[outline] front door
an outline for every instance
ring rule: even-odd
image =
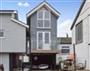
[[[37,33],[37,49],[41,50],[39,49],[44,50],[50,50],[50,39],[51,41],[50,37],[51,39],[50,32],[41,32],[41,31]]]

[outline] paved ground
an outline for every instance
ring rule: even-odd
[[[76,70],[79,71],[90,71],[90,70]]]
[[[59,70],[31,70],[34,71],[61,71]],[[76,70],[79,71],[90,71],[90,70]]]

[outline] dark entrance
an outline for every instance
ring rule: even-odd
[[[56,54],[50,54],[44,53],[46,54],[42,53],[38,54],[32,53],[34,54],[31,54],[32,65],[32,69],[40,69],[40,65],[41,66],[45,65],[49,67],[45,69],[47,69],[52,70],[50,69],[55,69],[56,63]]]
[[[10,66],[10,71],[14,71],[20,68],[22,68],[22,64],[20,60],[19,59],[20,54],[11,53],[13,54],[9,54],[9,60],[10,64],[9,68]]]

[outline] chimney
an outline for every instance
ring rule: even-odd
[[[67,32],[66,37],[68,38],[69,37]]]

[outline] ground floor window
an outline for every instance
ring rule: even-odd
[[[62,46],[61,53],[64,54],[69,54],[70,52],[70,47],[68,46]]]

